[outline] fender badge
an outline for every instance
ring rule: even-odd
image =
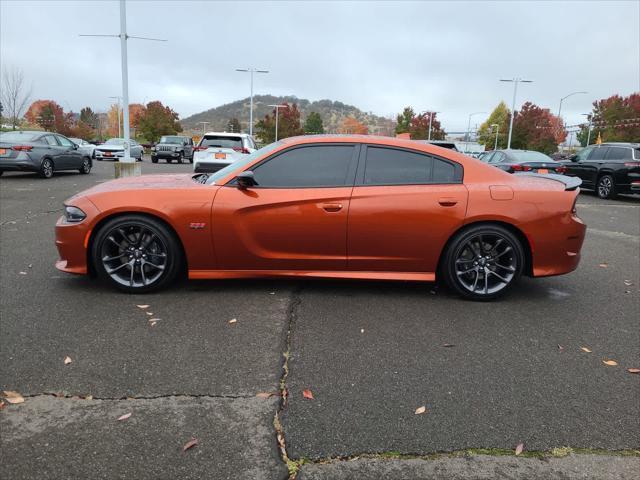
[[[206,225],[206,223],[202,222],[193,222],[189,224],[189,228],[194,229],[204,229]]]

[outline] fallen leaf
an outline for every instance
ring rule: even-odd
[[[260,392],[256,394],[256,397],[265,399],[275,395],[274,393],[268,392]]]
[[[229,324],[233,324],[237,322],[237,319],[235,318],[232,319],[228,321]]]
[[[4,401],[0,401],[0,410],[1,410],[5,407],[6,403],[5,405]]]
[[[116,420],[121,421],[128,419],[133,414],[130,412],[128,413],[123,415],[117,418],[119,419]]]
[[[524,444],[522,443],[520,443],[516,446],[515,453],[516,456],[521,454],[522,453],[524,448]]]
[[[136,305],[138,308],[142,309],[146,309],[150,306],[148,305]]]
[[[30,269],[34,266],[31,264],[29,264],[28,267]]]
[[[72,363],[72,359],[68,356],[67,355],[64,359],[64,364],[67,365],[71,363]]]
[[[275,295],[275,292],[271,292],[268,294],[272,295]]]
[[[188,450],[197,445],[198,445],[198,440],[195,438],[193,438],[183,446],[182,451],[184,452]]]
[[[152,327],[156,325],[158,323],[155,321],[151,321],[150,323],[150,327],[151,325]]]
[[[629,368],[626,370],[630,373],[634,374],[638,374],[640,373],[640,369],[638,368]]]
[[[18,273],[21,275],[27,275],[27,272],[21,271]]]
[[[616,361],[612,360],[603,360],[603,362],[605,365],[612,366],[616,366],[619,364]]]
[[[598,267],[604,268],[608,268],[608,264],[606,263],[602,263],[598,265],[600,266]]]
[[[303,397],[309,399],[314,399],[314,397],[311,391],[312,390],[306,389],[304,390],[303,391]]]
[[[151,312],[144,312],[149,316],[153,316],[153,313]]]
[[[360,330],[361,333],[364,333],[365,330],[362,328]]]
[[[150,322],[156,322],[162,320],[159,318],[151,318],[147,320]]]
[[[629,286],[633,285],[633,282],[630,280],[624,280],[624,284],[627,286]]]
[[[450,348],[448,347],[452,347],[456,346],[454,344],[450,344],[447,343],[442,345],[444,347]]]
[[[91,395],[87,395],[83,398],[86,400],[93,400],[93,396]]]
[[[25,401],[23,396],[18,393],[19,392],[9,391],[3,391],[3,394],[7,402],[11,404],[17,404],[22,403]]]
[[[426,412],[426,406],[421,406],[415,410],[415,413],[416,415],[423,414]]]
[[[565,349],[564,348],[562,345],[559,344],[557,345],[559,350],[561,351]]]
[[[592,353],[592,352],[589,348],[585,347],[581,347],[581,350],[587,353]]]

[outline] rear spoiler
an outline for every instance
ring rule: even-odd
[[[522,176],[529,176],[551,180],[559,182],[565,184],[565,191],[570,191],[575,190],[582,184],[582,180],[579,178],[556,174],[542,174],[531,172],[518,172],[513,175]]]

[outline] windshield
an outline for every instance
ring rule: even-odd
[[[42,133],[20,132],[13,132],[9,133],[0,133],[0,142],[29,142],[35,140]]]
[[[162,136],[159,143],[183,144],[183,137],[177,136]]]
[[[243,157],[239,160],[210,175],[205,184],[215,184],[217,180],[226,176],[230,173],[249,164],[255,160],[267,154],[281,146],[283,142],[279,141],[270,144],[254,152]]]
[[[528,151],[514,150],[509,152],[509,155],[519,162],[553,162],[554,160],[546,155],[540,152],[532,151]]]
[[[105,143],[105,144],[116,145],[120,145],[124,144],[124,139],[120,138],[111,138],[113,139],[108,139]]]
[[[242,137],[227,136],[209,135],[205,135],[201,140],[199,146],[202,147],[234,148],[242,148]]]

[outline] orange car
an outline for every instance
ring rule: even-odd
[[[492,299],[506,292],[522,274],[538,277],[569,273],[577,267],[586,227],[574,211],[580,180],[563,176],[527,174],[513,175],[451,150],[407,140],[382,137],[329,135],[290,138],[272,144],[212,174],[167,174],[125,178],[100,184],[67,200],[65,214],[56,225],[56,243],[61,258],[55,266],[62,271],[79,274],[96,274],[126,292],[147,292],[166,286],[185,271],[190,279],[210,279],[250,277],[317,277],[433,281],[441,279],[462,296],[480,300]]]

